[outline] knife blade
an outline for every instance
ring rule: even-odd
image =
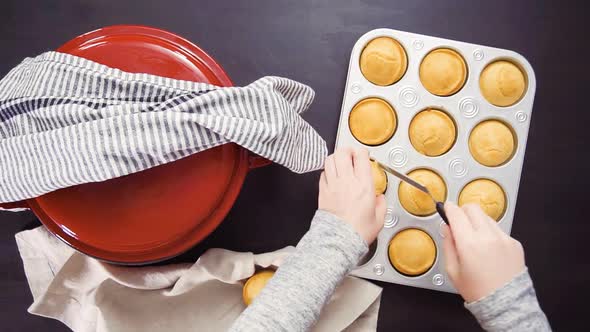
[[[423,192],[429,195],[430,195],[430,193],[426,187],[420,184],[404,174],[397,171],[389,167],[374,159],[372,160],[383,169],[399,178],[403,181],[413,186]]]
[[[411,185],[417,189],[425,193],[431,197],[435,204],[436,210],[446,224],[449,225],[448,219],[444,210],[444,203],[436,200],[426,187],[420,184],[404,174],[395,170],[380,162],[373,158],[370,159],[380,167],[391,174],[397,177],[403,181]]]

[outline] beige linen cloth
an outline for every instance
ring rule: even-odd
[[[75,331],[111,332],[116,331],[226,331],[245,308],[242,299],[242,283],[259,268],[277,267],[294,248],[290,247],[264,254],[243,253],[220,249],[210,249],[200,257],[196,263],[143,267],[126,267],[107,264],[77,252],[58,240],[43,227],[21,232],[15,236],[34,301],[28,310],[30,313],[59,320]],[[347,277],[337,290],[322,312],[313,331],[375,331],[381,296],[381,288],[365,280]]]

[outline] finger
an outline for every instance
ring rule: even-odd
[[[334,154],[327,156],[324,167],[324,171],[326,174],[327,181],[329,184],[329,182],[337,177],[337,172],[334,159]]]
[[[447,225],[443,225],[443,231],[445,234],[443,242],[443,251],[445,259],[445,267],[448,275],[452,278],[458,274],[459,268],[459,258],[453,237],[452,231]]]
[[[451,229],[450,229],[449,225],[445,224],[442,224],[441,227],[442,237],[444,238],[450,236],[452,237]]]
[[[467,204],[462,206],[462,210],[467,216],[474,229],[478,231],[491,231],[488,224],[487,219],[488,216],[483,211],[479,205],[475,204]]]
[[[385,215],[386,213],[387,204],[385,198],[386,197],[382,194],[376,198],[376,220],[380,227],[383,227]]]
[[[350,177],[354,175],[353,163],[352,156],[352,148],[345,147],[337,150],[334,155],[335,164],[338,177]]]
[[[372,174],[371,167],[368,150],[364,148],[360,148],[353,151],[353,161],[355,176],[362,180],[372,180]]]
[[[487,218],[486,218],[488,226],[491,229],[497,234],[500,236],[507,236],[505,232],[501,229],[497,221],[494,219],[486,215]]]
[[[479,205],[469,204],[472,207],[468,207],[468,212],[466,212],[472,223],[479,231],[484,231],[496,236],[502,237],[505,233],[501,230],[496,221],[484,212]]]
[[[451,202],[447,202],[445,205],[445,211],[447,215],[449,222],[452,234],[455,241],[456,246],[460,249],[465,242],[473,236],[474,230],[471,224],[462,209],[455,204]]]

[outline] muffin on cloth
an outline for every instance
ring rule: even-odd
[[[480,78],[479,82],[481,93],[487,101],[494,105],[502,107],[511,106],[520,100],[524,94],[526,89],[526,78],[524,73],[518,66],[511,62],[503,60],[499,60],[487,65],[482,72]]]
[[[360,58],[360,68],[362,73],[367,80],[374,84],[382,86],[390,85],[400,80],[406,72],[407,66],[407,56],[403,47],[399,42],[392,38],[388,37],[377,37],[369,42],[362,51]]]
[[[207,331],[227,331],[247,306],[243,303],[243,282],[260,270],[274,270],[280,267],[286,258],[295,252],[295,247],[287,247],[276,251],[256,254],[249,252],[238,252],[216,248],[209,249],[193,263],[140,266],[122,266],[109,264],[77,252],[41,226],[31,230],[22,231],[15,236],[27,279],[33,298],[33,303],[28,309],[29,313],[61,321],[74,331],[108,332],[127,331],[132,327],[134,331],[149,332],[173,331],[180,332],[200,330]],[[312,331],[318,332],[335,331],[376,331],[382,289],[371,282],[350,276],[346,276],[320,314]]]
[[[424,231],[414,228],[410,228],[401,231],[395,235],[389,243],[388,252],[389,258],[391,263],[397,271],[405,275],[412,276],[417,276],[423,274],[429,270],[435,262],[436,254],[436,247],[432,238]]]
[[[493,167],[501,165],[508,161],[513,155],[516,145],[513,133],[509,127],[501,121],[495,120],[486,120],[477,125],[472,131],[469,138],[469,150],[476,161],[485,166]]]
[[[449,96],[454,94],[460,90],[465,84],[467,77],[467,66],[462,56],[456,51],[446,48],[440,48],[432,51],[426,55],[420,66],[419,73],[420,79],[424,87],[432,94],[440,96]]]
[[[500,220],[505,211],[506,205],[506,199],[505,194],[501,187],[494,181],[487,179],[477,179],[467,184],[462,190],[459,196],[459,205],[463,205],[472,203],[474,204],[478,204],[486,214],[496,221]]]
[[[409,132],[409,137],[412,144],[415,149],[422,154],[428,156],[439,156],[447,152],[452,146],[456,139],[456,130],[455,125],[451,117],[444,112],[436,109],[427,109],[417,114],[410,123]]]
[[[355,105],[349,115],[349,127],[353,136],[359,141],[366,145],[379,145],[384,143],[390,139],[395,132],[397,125],[397,120],[395,111],[391,105],[382,99],[378,98],[368,98],[362,100]]]
[[[401,182],[398,192],[399,199],[402,206],[411,214],[419,216],[427,216],[433,214],[436,210],[435,204],[429,195],[404,182]],[[437,201],[442,201],[443,203],[446,199],[446,186],[442,178],[433,171],[426,169],[418,169],[408,173],[409,177],[427,188]]]
[[[263,270],[258,272],[257,272],[246,281],[243,288],[243,300],[246,305],[250,305],[256,297],[265,286],[268,281],[274,276],[274,271],[270,270]]]

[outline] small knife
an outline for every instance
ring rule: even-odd
[[[444,210],[444,203],[436,200],[426,187],[420,184],[404,174],[397,171],[372,158],[372,160],[384,170],[416,188],[430,196],[434,202],[438,213],[446,224],[449,225],[448,219]]]

